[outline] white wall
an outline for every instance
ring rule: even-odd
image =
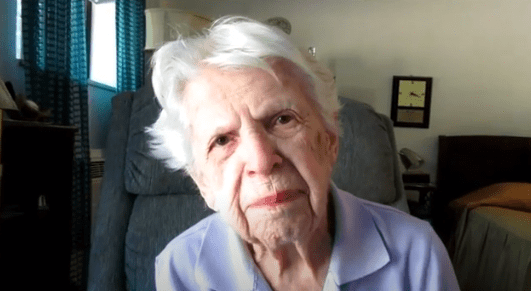
[[[160,7],[182,9],[180,10],[190,11],[213,18],[214,19],[224,15],[231,14],[246,15],[248,11],[248,7],[252,4],[252,0],[225,0],[221,1],[209,0],[146,0],[146,9],[151,8],[156,8]]]
[[[336,74],[339,91],[341,95],[369,103],[379,112],[390,115],[392,75],[430,76],[434,78],[433,86],[430,129],[395,128],[398,148],[408,147],[425,157],[427,163],[424,169],[430,172],[435,180],[437,157],[437,135],[477,134],[531,136],[531,0],[500,1],[496,0],[312,0],[303,1],[250,0],[241,2],[237,10],[261,21],[273,16],[283,16],[290,20],[292,27],[292,39],[302,48],[316,46],[318,59],[329,65]],[[231,13],[230,4],[222,8],[205,5],[208,0],[198,1],[174,1],[173,5],[183,5],[186,9],[215,16],[217,11]]]

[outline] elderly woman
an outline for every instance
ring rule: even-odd
[[[331,74],[314,60],[300,53],[279,30],[242,17],[220,19],[202,35],[169,43],[159,49],[153,57],[153,87],[163,110],[150,132],[154,137],[154,153],[174,169],[185,169],[196,183],[208,206],[217,212],[199,222],[170,242],[156,260],[156,282],[158,290],[458,290],[457,283],[445,249],[429,226],[398,210],[359,199],[335,187],[330,178],[338,153],[340,129],[337,118],[340,107]]]

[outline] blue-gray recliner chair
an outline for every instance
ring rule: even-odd
[[[112,99],[112,117],[105,154],[106,158],[102,189],[95,220],[89,266],[88,291],[155,290],[154,275],[154,258],[170,240],[204,217],[212,213],[203,201],[193,181],[180,172],[171,172],[165,169],[161,162],[151,158],[146,141],[150,138],[143,130],[155,121],[160,109],[149,84],[137,91],[122,93]],[[366,199],[393,206],[408,213],[408,208],[400,172],[392,124],[387,117],[377,113],[369,105],[342,98],[343,108],[340,115],[343,131],[338,159],[333,179],[338,187]]]

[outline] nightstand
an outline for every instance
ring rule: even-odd
[[[410,211],[412,215],[426,220],[431,221],[432,215],[432,207],[431,203],[432,201],[432,196],[436,189],[436,185],[432,183],[404,183],[404,190],[418,191],[419,195],[419,201],[408,200],[408,204]]]
[[[3,171],[1,187],[0,229],[0,281],[2,290],[34,290],[50,288],[60,290],[69,290],[69,275],[71,271],[72,231],[73,204],[72,199],[72,171],[74,138],[76,127],[24,121],[5,121],[2,133],[2,157]]]

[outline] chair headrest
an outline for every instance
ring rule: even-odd
[[[333,180],[339,188],[351,193],[358,197],[385,204],[390,204],[396,200],[397,193],[395,185],[395,168],[394,159],[395,153],[393,128],[389,119],[385,116],[378,113],[369,105],[347,98],[339,97],[343,106],[339,117],[343,130],[343,134],[340,138],[340,148],[337,162],[334,169]]]
[[[127,143],[125,167],[124,171],[125,179],[125,186],[127,191],[134,194],[145,195],[174,194],[185,194],[198,193],[197,187],[191,178],[182,171],[175,172],[167,169],[162,161],[155,158],[151,155],[148,143],[151,137],[144,130],[156,121],[161,109],[154,96],[153,87],[149,84],[144,86],[133,94],[133,98],[129,128],[129,134]]]

